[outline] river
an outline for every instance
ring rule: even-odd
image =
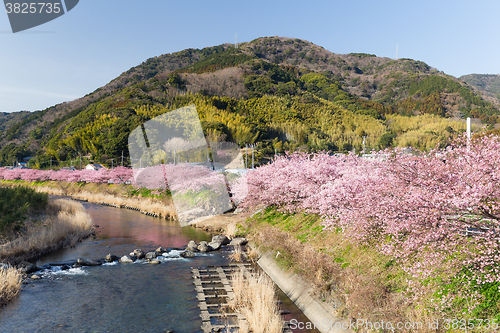
[[[170,249],[160,265],[152,265],[140,260],[131,264],[105,264],[101,266],[74,268],[66,270],[52,266],[50,270],[40,274],[42,279],[24,284],[19,297],[0,312],[0,332],[165,332],[170,330],[178,333],[201,332],[201,320],[191,276],[191,268],[227,264],[229,252],[223,251],[199,253],[192,259],[178,258],[176,250]],[[211,241],[212,234],[190,227],[180,227],[179,223],[150,217],[135,211],[113,208],[90,203],[83,203],[97,228],[96,235],[71,248],[64,249],[40,258],[36,263],[39,267],[52,263],[62,263],[76,258],[99,259],[110,253],[120,256],[127,254],[137,248],[147,251],[153,251],[160,246],[167,248],[176,248],[184,246],[191,240],[198,242],[204,240]],[[287,306],[295,318],[303,318],[302,313],[292,306]]]

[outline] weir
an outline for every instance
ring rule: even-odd
[[[200,316],[202,320],[202,324],[201,328],[204,333],[221,332],[238,332],[240,326],[242,326],[246,320],[244,316],[230,311],[228,304],[228,299],[234,297],[234,293],[230,284],[230,274],[242,269],[244,276],[250,277],[254,270],[249,263],[240,263],[221,266],[212,266],[193,268],[192,271],[193,282],[197,293],[198,305],[200,309]],[[288,327],[288,323],[285,323],[285,328],[283,332],[292,332]]]

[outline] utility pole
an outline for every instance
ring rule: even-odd
[[[113,169],[113,157],[112,159],[111,157],[112,167],[111,169]]]
[[[254,169],[254,158],[255,144],[252,148],[252,169]]]
[[[245,163],[245,167],[247,170],[248,166],[248,144],[246,144],[246,151],[245,156],[246,154],[245,159],[246,157]]]
[[[80,171],[82,169],[81,158],[81,154],[79,157],[80,167]]]
[[[50,169],[52,169],[52,158],[50,158]]]
[[[124,157],[123,152],[122,150],[121,163],[122,168],[123,166],[123,159]]]
[[[471,134],[471,119],[469,116],[467,119],[467,144],[468,148],[470,146]]]
[[[363,136],[363,143],[362,141],[363,149],[363,154],[365,154],[365,140],[367,136]]]

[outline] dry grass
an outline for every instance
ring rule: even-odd
[[[56,249],[66,246],[73,246],[80,240],[89,236],[93,231],[91,219],[81,204],[70,200],[58,199],[54,200],[50,200],[47,206],[47,216],[42,225],[33,227],[28,230],[26,234],[0,246],[0,258],[4,261],[14,263],[36,257]]]
[[[249,260],[253,263],[257,262],[260,256],[260,255],[256,247],[249,245],[248,245],[246,249],[246,256],[248,260]]]
[[[229,261],[238,262],[242,262],[245,258],[245,254],[244,254],[240,245],[236,245],[231,253],[228,257],[231,260]]]
[[[5,305],[16,297],[20,291],[22,282],[22,275],[18,269],[12,267],[4,268],[5,269],[0,268],[0,306]]]
[[[231,221],[233,222],[229,222],[225,227],[225,234],[227,237],[234,238],[236,235],[238,231],[237,222]]]
[[[283,322],[279,312],[274,284],[268,276],[262,273],[252,274],[245,275],[241,270],[233,274],[231,279],[231,283],[234,294],[234,298],[229,300],[229,305],[235,312],[245,316],[248,326],[240,325],[240,332],[267,333],[281,333],[283,330]]]

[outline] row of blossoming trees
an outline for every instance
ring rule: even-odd
[[[22,169],[18,169],[0,168],[0,179],[7,180],[23,180],[32,182],[51,181],[63,181],[72,183],[77,182],[100,183],[105,183],[111,180],[118,182],[124,182],[132,180],[132,170],[124,167],[118,167],[113,169],[101,169],[98,171],[84,169],[72,171],[70,170],[62,169],[58,171],[52,170]]]
[[[57,171],[53,170],[19,169],[0,168],[0,180],[22,180],[32,182],[55,181],[61,181],[71,183],[107,183],[111,181],[116,184],[119,183],[130,183],[139,187],[155,190],[163,190],[168,189],[183,192],[199,192],[205,189],[215,189],[218,193],[226,188],[220,189],[220,184],[225,184],[224,176],[205,167],[187,164],[167,164],[138,169],[133,169],[122,167],[117,167],[113,169],[101,169],[97,171],[91,170],[72,170],[62,169]]]
[[[494,288],[497,295],[500,284],[500,138],[493,136],[478,138],[468,145],[465,138],[459,139],[446,149],[419,154],[406,154],[398,150],[386,152],[377,159],[366,159],[355,156],[330,156],[324,153],[312,154],[297,153],[277,158],[274,162],[247,174],[248,193],[242,205],[251,206],[262,204],[274,206],[286,213],[302,212],[320,214],[326,226],[337,230],[342,229],[348,237],[377,246],[385,254],[398,261],[408,274],[410,287],[407,294],[415,300],[429,298],[429,292],[438,283],[444,286],[458,280],[466,283],[451,292],[443,286],[440,293],[432,296],[432,307],[440,313],[445,313],[454,307],[466,308],[473,314],[482,311],[484,291]]]

